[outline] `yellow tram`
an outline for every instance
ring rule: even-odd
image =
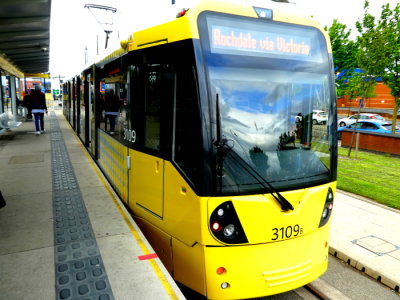
[[[120,50],[87,69],[64,85],[64,113],[119,195],[125,203],[162,261],[175,280],[212,299],[237,299],[259,297],[283,292],[305,285],[318,277],[327,269],[328,257],[329,223],[334,199],[337,163],[336,109],[331,49],[327,35],[314,21],[288,15],[280,11],[243,4],[214,1],[205,1],[192,8],[182,11],[173,21],[132,34]],[[112,90],[119,98],[120,104],[115,128],[111,128],[104,110],[107,93]],[[313,110],[324,110],[329,117],[320,125],[313,121]]]

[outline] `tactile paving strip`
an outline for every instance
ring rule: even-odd
[[[55,253],[56,299],[69,300],[73,299],[86,300],[110,300],[114,299],[111,288],[101,256],[81,194],[62,135],[56,116],[53,112],[50,117],[52,164],[53,193],[54,232]]]

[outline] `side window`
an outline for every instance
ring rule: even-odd
[[[162,86],[162,70],[161,65],[150,65],[147,69],[145,75],[145,101],[144,112],[145,116],[144,137],[144,146],[151,149],[156,150],[160,150],[160,132],[161,110]]]
[[[143,93],[144,103],[142,108],[143,114],[142,119],[143,125],[141,125],[143,134],[142,146],[147,149],[165,154],[171,148],[170,146],[172,110],[171,108],[174,94],[174,71],[171,64],[161,63],[147,63],[143,68],[142,79],[143,77]]]
[[[177,73],[177,84],[175,108],[175,127],[174,160],[192,181],[195,184],[199,178],[201,162],[202,161],[201,154],[201,136],[200,117],[198,103],[198,94],[194,68],[188,66],[182,67]]]
[[[99,107],[99,128],[119,141],[124,142],[124,130],[126,122],[126,87],[125,78],[121,74],[119,82],[112,82],[110,78],[103,78],[101,82]]]
[[[375,124],[369,123],[363,123],[362,128],[365,129],[377,129],[377,126]]]
[[[362,124],[363,123],[354,123],[350,125],[349,128],[354,128],[352,129],[357,128],[361,128]]]

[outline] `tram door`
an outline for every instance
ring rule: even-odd
[[[76,78],[73,78],[72,81],[72,99],[71,97],[72,104],[72,108],[71,113],[72,113],[71,117],[72,121],[72,126],[75,132],[77,129],[76,123],[77,121],[77,112],[76,114],[77,108],[77,95],[76,90],[77,92],[76,85]]]
[[[95,128],[94,125],[95,120],[94,119],[93,106],[94,90],[93,79],[91,78],[91,74],[87,74],[88,90],[88,102],[87,104],[88,108],[87,113],[88,113],[87,117],[89,121],[87,123],[88,128],[87,131],[88,135],[87,140],[87,144],[89,148],[94,155],[95,152],[95,148],[94,150],[95,145],[91,142],[93,134],[92,130]]]
[[[129,191],[130,199],[133,199],[133,203],[129,202],[130,206],[135,204],[145,210],[160,218],[163,218],[163,196],[164,162],[162,159],[142,153],[134,151],[130,149],[130,156],[132,160],[131,168],[129,174]],[[133,206],[132,209],[136,209]]]
[[[132,128],[136,133],[140,132],[141,138],[136,140],[143,151],[130,151],[130,155],[132,162],[129,177],[129,191],[130,199],[134,200],[129,206],[136,205],[148,211],[159,218],[163,218],[164,200],[164,157],[169,148],[170,143],[168,140],[170,125],[171,105],[173,97],[174,85],[174,74],[171,65],[159,63],[147,63],[143,67],[136,81],[137,85],[131,89],[138,94],[132,96],[133,99],[142,99],[143,102],[137,104],[133,103]],[[140,90],[136,88],[140,86]]]

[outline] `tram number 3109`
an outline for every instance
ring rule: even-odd
[[[135,130],[130,129],[126,128],[124,128],[123,139],[131,143],[135,143],[136,139],[136,134]]]
[[[280,228],[272,228],[272,240],[285,239],[298,236],[302,234],[303,232],[303,228],[299,227],[301,226],[297,224],[293,226],[282,227]]]

